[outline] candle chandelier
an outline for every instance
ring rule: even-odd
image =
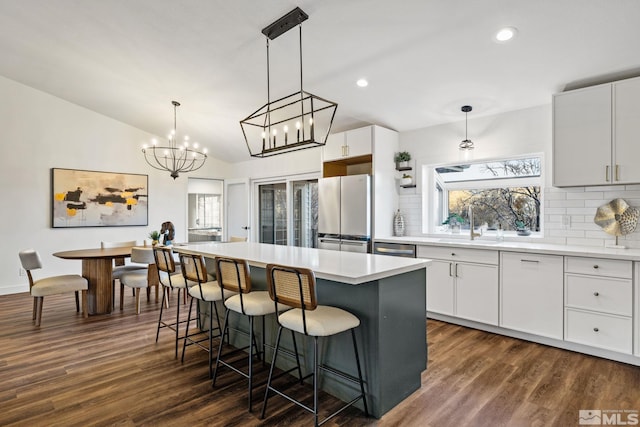
[[[325,145],[337,108],[337,104],[303,90],[302,43],[302,24],[309,16],[299,8],[296,8],[261,31],[266,36],[267,64],[267,103],[240,122],[247,147],[252,157],[266,157]],[[299,28],[300,91],[273,101],[271,100],[270,83],[269,42],[296,26]]]
[[[185,173],[195,171],[203,166],[207,158],[207,148],[200,149],[197,142],[191,143],[188,136],[185,135],[182,143],[178,143],[177,128],[177,108],[181,104],[176,101],[171,101],[174,108],[174,126],[168,136],[168,145],[159,146],[157,140],[153,138],[151,146],[145,144],[142,149],[146,160],[149,165],[156,169],[170,172],[171,177],[175,180],[179,175],[179,173]]]

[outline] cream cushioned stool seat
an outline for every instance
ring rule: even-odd
[[[352,314],[344,310],[335,307],[327,306],[318,306],[314,311],[306,311],[305,315],[306,325],[306,334],[312,336],[329,336],[355,328],[360,325],[360,320]],[[292,309],[278,316],[281,325],[286,328],[300,333],[305,334],[302,309]]]
[[[38,252],[33,249],[28,249],[19,252],[19,257],[23,268],[27,273],[31,294],[34,298],[33,305],[33,318],[36,326],[40,326],[41,322],[43,301],[46,296],[71,292],[75,292],[76,312],[80,312],[79,301],[79,291],[82,291],[82,309],[84,318],[88,318],[87,299],[88,280],[79,275],[65,275],[53,276],[36,280],[35,281],[31,271],[42,268],[42,262]]]

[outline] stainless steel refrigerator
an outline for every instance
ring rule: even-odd
[[[367,175],[351,175],[334,177],[320,179],[318,183],[318,248],[355,252],[370,252],[371,226],[371,177]]]

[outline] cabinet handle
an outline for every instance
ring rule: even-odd
[[[609,165],[607,165],[606,168],[605,176],[606,180],[606,182],[609,182],[610,181],[609,174]]]
[[[619,181],[619,166],[620,165],[616,164],[615,169],[615,181]]]
[[[593,295],[597,297],[598,295],[599,297],[599,292],[595,291],[597,292],[594,292]]]
[[[454,277],[457,277],[455,278],[459,277],[457,273],[457,268],[458,264],[456,264],[458,263],[454,264]]]
[[[595,327],[593,329],[594,332],[599,332],[599,328]]]
[[[451,255],[451,256],[455,256],[456,254],[452,252]]]
[[[453,263],[449,263],[449,275],[450,277],[454,277],[452,271],[452,267]]]
[[[539,260],[535,260],[521,259],[521,262],[532,263],[539,263]]]
[[[594,265],[593,267],[594,269],[598,269],[599,267],[599,265]]]

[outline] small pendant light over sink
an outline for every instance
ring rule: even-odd
[[[472,111],[472,107],[468,105],[466,105],[461,107],[461,111],[465,113],[465,138],[464,140],[460,142],[459,147],[460,150],[473,150],[474,148],[474,143],[470,140],[468,139],[467,134],[467,116],[468,112]]]

